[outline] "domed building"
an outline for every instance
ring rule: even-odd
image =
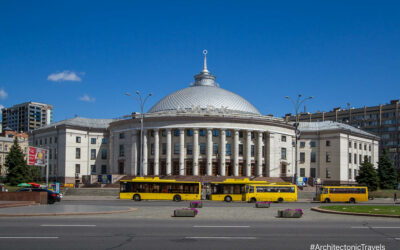
[[[215,77],[207,69],[206,55],[205,54],[203,70],[195,76],[192,84],[165,97],[143,114],[134,113],[124,119],[92,119],[77,117],[55,123],[30,132],[29,142],[31,146],[49,149],[49,179],[72,184],[102,182],[115,182],[126,176],[157,176],[175,178],[179,177],[198,179],[203,176],[236,177],[277,177],[288,180],[296,175],[303,178],[320,179],[325,183],[354,183],[361,164],[366,158],[377,167],[379,147],[379,137],[348,125],[331,122],[304,122],[299,124],[300,136],[298,140],[297,157],[297,171],[295,171],[295,130],[293,124],[283,119],[261,114],[254,105],[242,97],[220,87],[215,81]]]
[[[291,175],[291,165],[293,152],[292,141],[294,134],[293,126],[287,123],[283,119],[270,116],[264,116],[248,101],[239,95],[220,87],[215,81],[216,77],[208,71],[207,66],[206,55],[204,55],[204,63],[203,70],[198,74],[194,76],[195,81],[189,87],[176,91],[160,100],[144,114],[143,155],[143,175],[167,176],[171,175],[202,176],[285,176]],[[135,175],[140,174],[141,155],[140,150],[140,128],[141,114],[133,114],[131,119],[122,120],[111,123],[109,127],[111,137],[114,144],[112,153],[113,171],[122,174]]]

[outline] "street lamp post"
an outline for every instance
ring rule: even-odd
[[[139,91],[136,91],[136,95],[135,98],[138,102],[140,106],[141,122],[140,120],[141,126],[140,135],[141,139],[140,144],[140,163],[139,174],[142,178],[143,174],[143,160],[144,156],[143,151],[143,145],[144,135],[143,131],[144,127],[144,106],[147,99],[152,95],[151,93],[149,94],[143,99]],[[133,97],[130,93],[125,93],[125,95]]]
[[[311,97],[303,98],[305,99],[301,100],[302,95],[300,94],[299,93],[296,100],[295,100],[288,96],[284,97],[289,100],[293,103],[295,109],[296,121],[294,125],[295,129],[295,171],[293,179],[293,183],[296,184],[297,180],[297,170],[298,166],[297,155],[298,139],[300,134],[298,129],[299,123],[299,121],[298,112],[301,105],[302,104],[307,100],[309,100],[313,98],[311,95]]]

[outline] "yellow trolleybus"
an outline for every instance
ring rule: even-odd
[[[248,202],[265,201],[277,202],[290,201],[297,201],[297,186],[290,184],[250,184],[246,186],[246,191],[243,196],[243,200]]]
[[[242,197],[245,191],[245,188],[246,184],[267,184],[267,181],[252,181],[247,178],[243,178],[245,179],[226,179],[225,181],[221,182],[212,182],[211,185],[211,194],[209,198],[210,200],[217,201],[223,201],[227,202],[236,201],[242,201]]]
[[[346,202],[353,203],[363,201],[368,201],[368,188],[364,186],[321,186],[317,191],[317,201],[328,203],[333,202]]]
[[[171,200],[175,201],[188,200],[201,200],[201,182],[180,181],[164,179],[160,179],[157,177],[152,178],[148,177],[136,177],[135,179],[129,180],[120,180],[120,199],[132,199],[136,201],[139,201],[143,199],[156,200]]]

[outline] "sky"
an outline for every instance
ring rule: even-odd
[[[347,102],[353,107],[371,106],[388,103],[393,99],[400,99],[400,1],[193,1],[73,1],[12,1],[0,0],[0,105],[7,107],[29,101],[48,103],[54,106],[54,122],[77,116],[92,118],[116,118],[141,110],[135,99],[124,94],[139,91],[144,95],[153,93],[144,106],[146,110],[170,93],[189,86],[194,81],[193,76],[202,70],[203,57],[202,50],[207,49],[208,68],[222,88],[235,92],[249,101],[263,114],[271,114],[278,116],[294,112],[293,104],[284,97],[301,95],[315,97],[306,102],[306,112],[329,111],[336,107],[347,108]]]

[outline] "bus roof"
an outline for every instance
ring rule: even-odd
[[[269,182],[265,181],[258,181],[250,180],[247,178],[243,178],[245,179],[227,179],[221,182],[211,182],[211,184],[258,184],[256,183],[262,184],[266,184]]]
[[[255,186],[296,186],[296,185],[289,183],[291,184],[284,184],[274,183],[258,184],[249,183],[248,185]]]
[[[153,182],[170,183],[199,183],[201,182],[193,181],[177,181],[174,179],[161,179],[158,177],[137,177],[130,180],[120,180],[120,182]]]
[[[367,186],[322,186],[322,188],[367,188]]]

